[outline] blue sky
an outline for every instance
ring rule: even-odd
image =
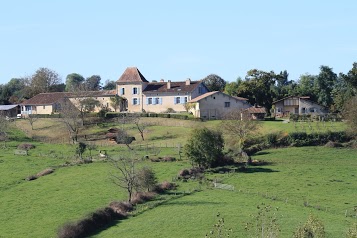
[[[248,70],[255,68],[262,70],[279,72],[286,69],[290,75],[290,79],[295,80],[303,73],[318,74],[320,65],[326,65],[333,68],[335,73],[346,72],[352,68],[352,63],[357,61],[357,1],[351,0],[336,1],[332,0],[310,0],[288,1],[284,0],[216,1],[211,0],[181,1],[129,1],[89,0],[85,1],[63,0],[12,0],[2,1],[0,11],[0,84],[7,83],[11,78],[31,75],[40,67],[47,67],[59,73],[64,81],[67,75],[76,72],[86,77],[96,74],[102,76],[102,82],[108,79],[117,80],[127,66],[137,66],[149,81],[162,79],[176,81],[188,79],[199,80],[212,73],[216,74],[228,81],[234,81],[239,76],[244,78]]]

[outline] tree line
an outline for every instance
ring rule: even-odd
[[[77,73],[67,74],[65,84],[60,75],[56,71],[46,68],[40,67],[33,75],[17,78],[12,78],[8,83],[0,85],[0,104],[4,105],[11,104],[17,104],[40,93],[59,92],[93,91],[102,90],[110,90],[115,89],[116,85],[115,81],[107,79],[102,87],[101,78],[99,75],[93,75],[86,78]]]
[[[271,109],[274,101],[290,96],[309,96],[312,101],[314,101],[327,108],[332,112],[342,112],[344,109],[344,105],[357,95],[357,62],[354,62],[351,69],[346,73],[342,73],[336,74],[331,67],[320,65],[320,71],[317,75],[307,74],[302,74],[297,81],[289,80],[289,75],[286,70],[276,73],[273,71],[265,71],[254,69],[248,71],[244,79],[238,77],[236,81],[228,83],[218,75],[212,74],[203,79],[203,80],[210,91],[221,91],[233,96],[246,97],[251,105],[257,104],[266,108],[269,113]]]
[[[215,74],[211,74],[202,79],[205,84],[210,91],[221,91],[233,96],[246,97],[251,105],[257,104],[266,108],[269,113],[271,109],[274,101],[290,96],[310,96],[310,99],[329,109],[332,112],[341,112],[348,101],[357,95],[357,62],[354,62],[351,69],[346,73],[342,73],[336,74],[331,67],[320,65],[320,71],[317,75],[307,74],[303,74],[296,80],[289,80],[289,73],[285,70],[278,73],[256,69],[249,70],[244,78],[238,77],[234,82],[227,82],[219,76]],[[53,92],[62,92],[106,90],[110,90],[115,89],[116,85],[115,81],[107,79],[102,87],[100,75],[93,75],[86,78],[77,73],[68,74],[64,84],[58,73],[53,70],[46,68],[39,68],[33,75],[19,78],[13,78],[6,84],[0,85],[0,104],[14,104],[19,103],[40,93]]]

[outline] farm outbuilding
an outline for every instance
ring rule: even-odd
[[[20,111],[20,106],[18,105],[0,105],[0,114],[6,116],[13,118],[17,116],[17,114],[19,114],[21,110]]]

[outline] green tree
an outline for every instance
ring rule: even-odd
[[[239,76],[235,82],[233,82],[227,83],[225,86],[224,93],[225,93],[231,96],[238,96],[238,90],[239,86],[243,80],[242,80]]]
[[[320,68],[320,72],[316,78],[315,82],[314,83],[314,88],[317,98],[317,102],[322,105],[328,108],[333,104],[333,100],[332,95],[331,93],[335,84],[337,80],[337,75],[331,70],[333,69],[326,66],[321,66]]]
[[[219,76],[215,74],[211,74],[202,79],[202,80],[206,87],[207,87],[209,91],[219,91],[223,92],[225,88],[226,82],[226,81]]]
[[[317,99],[314,89],[315,81],[317,76],[308,74],[303,74],[305,75],[301,75],[298,81],[296,89],[296,95],[299,96],[310,96],[311,100],[316,101]]]
[[[343,113],[345,119],[346,119],[349,126],[352,132],[355,132],[353,133],[357,134],[357,106],[356,108],[357,102],[357,96],[355,96],[353,97],[345,103]]]
[[[87,147],[88,146],[84,143],[82,142],[79,142],[76,147],[76,153],[81,160],[83,160],[83,154],[85,151]]]
[[[103,85],[103,90],[112,90],[116,89],[116,82],[112,80],[106,80],[104,86]]]
[[[52,86],[60,84],[62,80],[61,79],[59,75],[54,71],[50,69],[46,68],[39,68],[32,76],[30,79],[29,88],[30,86],[31,97],[40,93],[42,93],[51,92],[51,88]]]
[[[110,98],[110,105],[114,108],[115,112],[119,109],[120,111],[120,106],[123,102],[123,98],[117,95],[114,95],[116,96]]]
[[[72,74],[68,74],[66,78],[66,91],[69,92],[73,92],[78,91],[82,89],[82,84],[85,80],[83,76],[79,74],[75,73],[70,73]]]
[[[345,75],[344,74],[344,78],[348,84],[354,88],[355,89],[357,89],[357,62],[354,62],[353,65],[352,69]]]
[[[196,164],[201,167],[210,167],[212,166],[223,157],[224,140],[223,139],[222,133],[218,131],[214,131],[206,128],[195,128],[192,132],[188,140],[186,145],[184,147],[185,154],[189,160],[191,160],[192,164]]]
[[[101,77],[98,75],[93,75],[89,77],[85,80],[85,90],[90,91],[99,91],[101,88]]]
[[[137,181],[136,182],[136,190],[139,191],[151,191],[156,187],[158,179],[157,181],[157,179],[155,173],[153,169],[149,167],[143,167],[143,168],[138,171],[137,170],[136,177]]]
[[[267,112],[270,112],[274,98],[275,98],[274,87],[277,76],[273,71],[267,72],[255,69],[248,71],[245,80],[239,86],[238,91],[238,95],[247,98],[252,105],[257,104],[265,107]]]

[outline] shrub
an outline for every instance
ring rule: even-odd
[[[294,234],[293,238],[303,238],[308,237],[323,238],[326,236],[323,223],[316,217],[312,216],[314,215],[309,215],[308,219],[307,219],[306,223],[298,227]]]
[[[357,238],[357,223],[354,223],[349,229],[347,232],[346,237],[347,238]]]
[[[180,171],[179,172],[178,176],[183,178],[189,176],[190,176],[190,171],[187,169],[183,169]]]
[[[36,180],[38,177],[35,175],[31,175],[27,177],[26,180],[29,181]]]
[[[152,192],[137,192],[139,193],[135,193],[132,198],[131,203],[135,205],[138,204],[144,203],[144,202],[152,200],[156,195],[156,193]]]
[[[155,192],[160,193],[162,193],[169,190],[173,190],[176,189],[177,185],[175,183],[171,183],[167,181],[165,181],[161,183],[156,186],[155,191]]]
[[[173,108],[169,108],[164,112],[167,113],[175,113],[176,112]]]
[[[50,174],[54,172],[54,169],[50,168],[48,168],[44,170],[36,174],[38,175],[35,176],[39,177],[44,176]]]
[[[278,143],[279,133],[268,133],[266,136],[266,142],[268,145],[269,146],[277,146]]]
[[[157,183],[157,179],[155,173],[152,168],[148,167],[144,167],[136,173],[136,190],[144,190],[149,192],[150,191],[155,188],[155,187]]]
[[[18,145],[17,149],[23,150],[27,150],[34,149],[36,146],[32,144],[28,143],[24,143],[19,145]]]
[[[76,222],[68,223],[66,224],[58,230],[58,238],[71,238],[88,237],[96,231],[105,227],[109,225],[112,221],[125,218],[125,215],[117,213],[110,207],[105,207],[107,208],[97,210],[89,215],[83,219]]]
[[[127,202],[122,202],[114,201],[110,203],[109,206],[111,208],[115,211],[114,212],[125,215],[129,212],[133,211],[133,205],[131,203]]]

